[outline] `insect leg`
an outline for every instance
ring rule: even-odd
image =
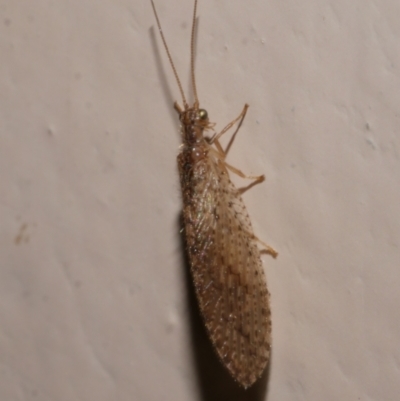
[[[247,233],[251,238],[255,240],[262,245],[263,249],[260,250],[260,252],[264,254],[268,254],[275,258],[278,256],[278,252],[273,248],[261,240],[254,234],[251,232],[247,232]]]
[[[264,175],[256,176],[249,176],[245,175],[242,171],[230,165],[224,161],[225,162],[223,162],[226,168],[235,174],[241,177],[242,178],[255,180],[253,182],[246,186],[241,188],[237,188],[240,195],[242,194],[254,186],[264,181],[265,180],[265,176]]]
[[[275,258],[278,256],[278,252],[273,248],[264,242],[259,239],[258,237],[254,236],[254,239],[258,241],[264,248],[259,252],[263,253],[268,254]]]
[[[264,181],[265,177],[264,175],[256,176],[246,176],[243,172],[236,168],[230,165],[222,158],[224,154],[222,154],[219,161],[224,167],[226,169],[239,176],[243,178],[249,179],[253,179],[254,181],[248,185],[244,187],[237,189],[239,196],[245,192],[254,186]],[[273,248],[261,240],[256,236],[250,232],[248,234],[263,246],[261,253],[265,253],[270,255],[274,258],[278,257],[278,252]],[[218,156],[220,153],[220,148],[222,151],[222,147],[217,140],[216,145],[218,149]]]
[[[242,188],[238,188],[238,193],[241,195],[252,187],[264,181],[265,177],[264,175],[256,176],[250,176],[246,175],[240,170],[227,163],[225,160],[226,153],[223,150],[221,145],[217,139],[214,143],[217,149],[211,148],[212,153],[217,157],[219,162],[224,169],[228,170],[244,179],[250,179],[254,181],[248,185]]]
[[[224,160],[225,158],[225,153],[222,147],[222,146],[218,140],[219,139],[214,139],[213,142],[217,149],[220,155],[219,159]]]
[[[230,148],[232,145],[236,135],[238,132],[242,124],[248,109],[249,105],[245,104],[243,109],[239,116],[232,121],[224,127],[224,129],[213,138],[212,137],[211,143],[218,142],[218,139],[225,133],[235,124],[239,121],[239,123],[228,144],[226,148],[223,152],[226,158]]]

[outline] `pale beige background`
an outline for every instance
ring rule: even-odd
[[[279,259],[264,258],[273,305],[273,355],[269,373],[254,389],[244,393],[224,375],[209,349],[188,293],[177,222],[181,206],[176,161],[180,139],[171,101],[179,96],[162,48],[159,54],[154,39],[157,32],[149,1],[127,0],[0,1],[0,208],[1,228],[0,281],[0,400],[12,400],[105,400],[170,401],[238,399],[279,401],[396,400],[400,392],[400,109],[400,4],[397,0],[357,1],[200,0],[197,72],[200,101],[220,127],[237,115],[246,101],[252,107],[230,155],[229,162],[250,174],[266,173],[267,181],[244,196],[257,234],[280,251]],[[188,0],[157,1],[160,18],[184,86],[188,88],[188,47],[192,1]]]

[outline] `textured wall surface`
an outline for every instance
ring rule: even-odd
[[[244,195],[257,235],[281,252],[277,260],[263,256],[272,301],[273,323],[273,355],[267,374],[246,393],[235,385],[220,366],[206,339],[190,287],[179,233],[180,193],[176,162],[180,141],[179,126],[171,103],[180,96],[158,37],[149,0],[72,0],[0,1],[0,393],[0,400],[77,400],[170,401],[257,400],[282,401],[395,400],[400,392],[400,249],[400,2],[392,0],[375,2],[338,0],[271,1],[259,0],[200,0],[196,58],[199,99],[219,128],[235,117],[247,101],[251,108],[229,156],[229,162],[249,174],[266,174],[267,180]],[[191,0],[156,1],[165,34],[185,90],[189,87],[189,44],[192,7]]]

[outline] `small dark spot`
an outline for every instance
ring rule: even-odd
[[[15,244],[17,245],[21,244],[22,241],[26,243],[29,242],[30,237],[27,233],[28,225],[27,223],[23,223],[20,227],[19,232],[15,238],[14,239]]]

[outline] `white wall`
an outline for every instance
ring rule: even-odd
[[[400,2],[393,0],[375,2],[335,0],[328,1],[200,0],[196,74],[200,100],[219,128],[236,116],[246,101],[252,106],[231,152],[229,162],[249,174],[266,173],[267,181],[244,195],[257,234],[280,252],[277,261],[264,257],[273,310],[273,355],[268,374],[246,394],[220,369],[202,329],[186,279],[178,226],[181,203],[176,161],[180,140],[176,116],[170,104],[180,97],[159,39],[149,0],[131,0],[1,1],[0,6],[0,189],[1,248],[0,261],[0,400],[113,400],[162,401],[211,400],[393,400],[398,398],[400,361],[400,238]],[[191,0],[156,1],[167,40],[185,89],[188,85]]]

